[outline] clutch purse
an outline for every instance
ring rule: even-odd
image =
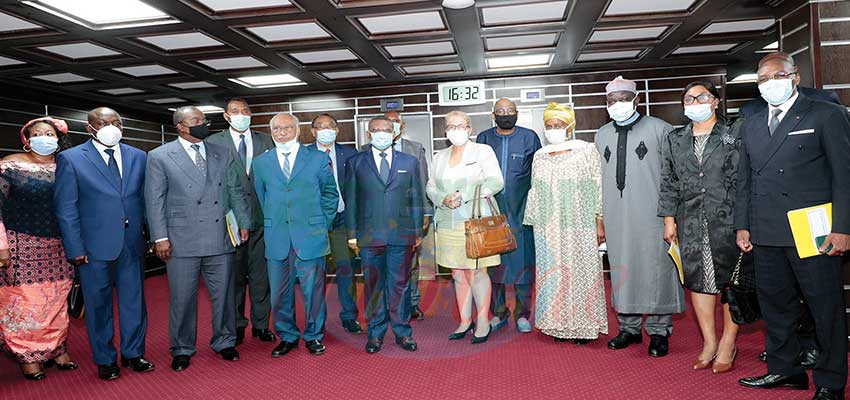
[[[68,313],[70,317],[77,319],[82,319],[84,316],[84,303],[83,296],[79,274],[79,272],[77,272],[67,299],[68,305]]]
[[[737,324],[741,325],[753,323],[761,319],[761,312],[757,296],[755,278],[754,273],[741,274],[741,270],[744,253],[741,252],[729,283],[724,287],[723,294],[723,299],[729,306],[731,316],[733,321]]]
[[[505,216],[499,213],[490,196],[486,197],[492,216],[482,217],[481,210],[481,184],[475,187],[471,219],[465,222],[466,251],[468,259],[476,259],[513,251],[518,247]]]

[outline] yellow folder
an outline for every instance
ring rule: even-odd
[[[821,255],[819,249],[827,237],[831,233],[832,215],[832,203],[789,211],[787,214],[798,255],[801,258],[806,258]]]
[[[670,244],[668,251],[668,253],[674,262],[675,266],[676,266],[681,284],[685,283],[684,282],[684,276],[683,265],[682,263],[680,249],[677,241]]]
[[[225,216],[225,222],[230,239],[233,246],[236,247],[242,244],[241,237],[239,232],[239,228],[234,212],[230,209]]]

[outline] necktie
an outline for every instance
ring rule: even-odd
[[[329,148],[325,151],[328,156],[329,156],[330,162],[330,167],[333,171],[334,166],[333,159],[331,156],[331,152]]]
[[[105,149],[104,151],[108,156],[108,169],[115,183],[118,183],[120,187],[121,179],[120,170],[119,170],[116,159],[114,157],[114,149]]]
[[[206,177],[206,161],[202,156],[200,152],[200,146],[197,144],[193,144],[190,146],[195,152],[195,158],[194,162],[197,167],[202,174]]]
[[[772,136],[774,132],[779,125],[780,124],[779,115],[781,115],[783,111],[782,110],[777,108],[772,111],[772,115],[771,119],[769,123],[769,132],[771,136]]]
[[[238,148],[238,154],[240,158],[243,163],[243,165],[247,163],[247,148],[245,140],[245,135],[240,133],[239,138],[240,136],[240,142]]]
[[[285,158],[282,170],[287,181],[290,179],[291,169],[290,162],[288,158],[289,154],[291,153],[284,153]]]
[[[389,164],[386,158],[387,154],[384,152],[380,152],[381,162],[379,172],[382,180],[386,184],[389,178],[390,169]]]

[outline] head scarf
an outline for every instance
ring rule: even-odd
[[[575,112],[571,106],[563,104],[559,104],[555,102],[550,102],[547,107],[544,111],[544,122],[553,119],[557,119],[562,121],[568,125],[566,126],[571,126],[575,121]]]
[[[606,85],[606,95],[613,92],[624,91],[633,93],[637,94],[636,86],[635,82],[631,80],[625,79],[621,76],[618,76],[612,81]]]
[[[68,131],[68,127],[67,123],[63,120],[54,118],[48,116],[46,117],[41,117],[33,119],[28,122],[21,128],[20,135],[22,143],[27,147],[29,143],[27,136],[27,131],[34,125],[40,122],[46,122],[50,123],[57,129],[59,133],[67,135]]]

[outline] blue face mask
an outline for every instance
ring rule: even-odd
[[[684,112],[686,116],[690,119],[695,122],[703,122],[709,119],[713,114],[711,104],[695,104],[693,105],[688,105],[684,107]]]
[[[329,129],[324,129],[317,132],[317,141],[323,145],[329,145],[334,143],[336,139],[337,133],[335,130]]]
[[[792,79],[772,79],[763,83],[758,86],[761,96],[771,105],[777,106],[785,103],[792,97],[794,88],[793,81]]]
[[[29,146],[34,153],[44,156],[52,155],[58,148],[58,138],[51,136],[38,136],[29,138]]]
[[[377,131],[375,132],[370,132],[371,136],[371,145],[380,150],[385,150],[390,147],[393,143],[393,133],[389,132],[383,132]]]

